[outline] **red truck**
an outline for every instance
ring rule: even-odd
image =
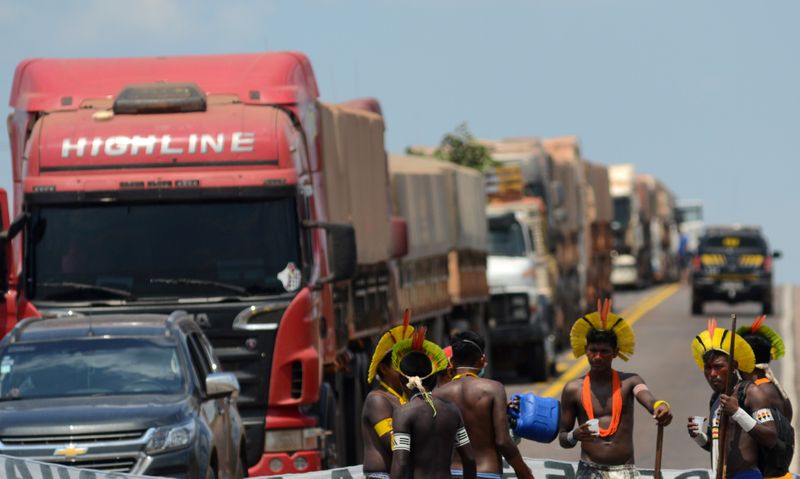
[[[247,429],[246,458],[251,476],[303,472],[360,460],[360,412],[371,345],[376,335],[399,318],[396,260],[408,250],[404,219],[392,217],[390,185],[383,139],[384,125],[377,102],[358,102],[348,107],[322,104],[309,60],[302,53],[282,53],[115,59],[30,59],[18,64],[9,101],[13,111],[8,120],[13,162],[14,214],[10,216],[4,191],[2,195],[4,291],[0,328],[7,333],[22,317],[182,311],[190,312],[209,338],[226,371],[234,372],[242,387],[237,403]]]

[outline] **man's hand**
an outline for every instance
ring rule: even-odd
[[[661,403],[654,411],[654,417],[659,425],[666,426],[670,424],[673,418],[671,410],[669,406],[665,403]]]
[[[580,425],[580,426],[573,430],[573,437],[577,440],[581,442],[591,442],[596,440],[598,436],[595,435],[590,429],[588,423],[585,423]]]
[[[694,419],[690,417],[688,420],[687,427],[689,435],[693,438],[697,436],[701,431],[700,431],[698,425],[692,420]]]
[[[737,398],[734,396],[729,396],[724,394],[720,394],[720,400],[721,410],[728,415],[732,415],[740,408]]]

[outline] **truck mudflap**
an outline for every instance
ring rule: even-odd
[[[248,476],[253,477],[271,475],[293,474],[319,470],[322,465],[321,449],[326,438],[323,430],[318,427],[318,422],[316,416],[307,416],[303,414],[296,408],[268,408],[266,416],[264,435],[264,451],[258,462],[248,470]]]

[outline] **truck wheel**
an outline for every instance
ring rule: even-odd
[[[361,425],[361,415],[363,403],[367,392],[366,377],[368,370],[368,360],[365,353],[359,352],[354,354],[351,363],[351,372],[345,376],[343,400],[345,413],[344,422],[346,426],[346,440],[347,448],[346,465],[362,464],[363,448]]]
[[[323,469],[332,469],[341,466],[341,462],[340,457],[344,457],[345,452],[343,446],[345,442],[344,425],[340,419],[341,415],[338,412],[338,406],[335,394],[330,384],[326,382],[321,385],[319,402],[314,406],[318,415],[320,427],[325,430],[331,433],[324,438],[323,460],[322,465]]]
[[[692,299],[691,311],[692,315],[702,315],[703,313],[703,302],[700,300]]]

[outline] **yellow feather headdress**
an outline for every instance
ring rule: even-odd
[[[693,358],[702,371],[705,367],[703,357],[707,351],[713,350],[729,355],[730,345],[730,331],[722,328],[717,327],[716,319],[710,319],[708,322],[708,328],[697,335],[691,343]],[[736,334],[734,341],[734,359],[738,364],[738,369],[747,373],[752,372],[755,366],[755,357],[752,348],[740,335]]]
[[[610,311],[613,302],[606,298],[602,303],[598,299],[597,311],[584,316],[576,320],[570,332],[570,341],[575,358],[585,355],[587,343],[586,336],[592,330],[598,330],[609,331],[615,334],[617,338],[618,356],[627,362],[634,353],[635,345],[635,335],[630,325],[621,317]]]
[[[373,354],[369,367],[367,380],[368,384],[373,381],[377,373],[378,366],[385,356],[391,352],[395,344],[411,337],[413,333],[414,329],[410,324],[411,315],[409,310],[404,311],[404,320],[402,325],[394,327],[388,331],[382,336],[377,345]]]

